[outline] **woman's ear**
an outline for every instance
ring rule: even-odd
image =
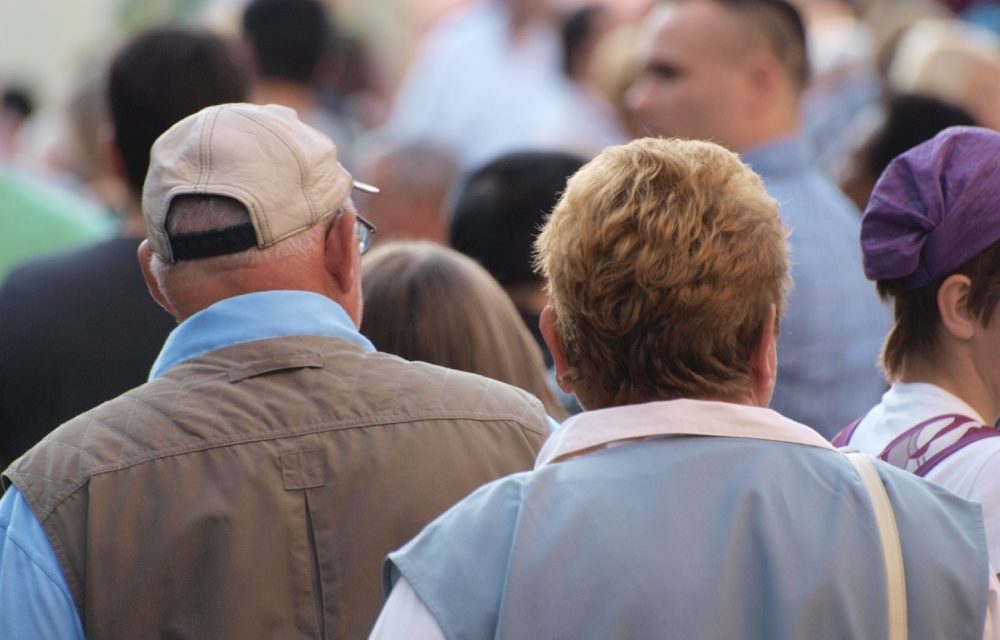
[[[571,384],[565,382],[564,375],[569,368],[556,326],[556,314],[554,309],[547,304],[542,311],[539,321],[540,329],[544,340],[552,356],[556,374],[556,379],[561,389],[567,393],[572,393],[574,390]]]
[[[751,370],[753,382],[753,399],[758,406],[767,407],[772,397],[777,375],[777,313],[775,304],[771,304],[767,316],[761,329],[759,338],[753,350],[751,357]]]
[[[964,274],[953,274],[944,280],[937,292],[937,303],[944,330],[955,339],[962,340],[969,340],[974,336],[978,325],[978,320],[968,307],[968,298],[971,285],[971,280]]]

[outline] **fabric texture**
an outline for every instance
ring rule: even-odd
[[[177,322],[151,299],[135,256],[140,239],[117,238],[74,251],[34,261],[14,270],[0,288],[0,459],[10,463],[63,422],[144,382],[164,340]]]
[[[357,333],[355,340],[318,335],[289,336],[237,342],[177,362],[152,381],[61,426],[5,472],[5,482],[15,485],[50,539],[88,639],[171,636],[193,638],[306,637],[359,638],[369,632],[380,605],[378,570],[382,559],[450,505],[484,482],[529,467],[548,429],[541,403],[521,390],[487,379],[370,351]],[[251,296],[280,298],[264,325],[296,310],[279,291]],[[215,304],[208,313],[248,303],[243,296]]]
[[[949,273],[1000,240],[1000,225],[996,224],[994,197],[1000,190],[1000,168],[996,161],[1000,148],[1000,133],[980,127],[951,127],[893,159],[875,185],[861,227],[861,243],[863,248],[865,273],[869,279],[879,281],[903,279],[905,290],[917,289]]]
[[[771,407],[781,414],[812,427],[828,438],[876,403],[887,386],[876,363],[883,339],[892,323],[890,310],[879,301],[874,286],[864,278],[859,241],[860,213],[818,169],[801,139],[793,138],[779,141],[743,154],[743,159],[762,177],[770,194],[778,200],[782,218],[790,230],[793,287],[789,297],[787,312],[781,322],[778,349],[778,376]]]
[[[651,638],[669,635],[686,638],[886,638],[886,583],[870,499],[851,463],[805,428],[766,410],[681,400],[597,411],[569,419],[541,453],[535,470],[489,484],[446,513],[401,550],[392,554],[386,566],[387,585],[403,576],[435,618],[445,638]],[[896,514],[905,564],[910,638],[983,638],[990,581],[979,507],[881,462],[876,465]],[[595,440],[594,429],[610,435],[599,449],[578,447]]]

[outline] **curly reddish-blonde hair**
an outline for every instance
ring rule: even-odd
[[[787,229],[780,220],[777,202],[768,195],[760,179],[733,153],[710,142],[647,138],[607,149],[573,176],[536,243],[536,266],[547,281],[556,324],[568,365],[563,379],[574,387],[583,406],[590,409],[681,397],[723,399],[743,396],[751,390],[750,360],[772,304],[781,315],[790,283]]]

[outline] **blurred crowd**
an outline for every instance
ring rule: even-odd
[[[125,612],[107,590],[128,573],[125,557],[168,573],[171,559],[123,548],[121,565],[90,576],[77,575],[106,547],[83,539],[108,533],[128,491],[101,486],[79,507],[79,488],[125,459],[156,500],[171,494],[170,473],[225,485],[226,455],[189,470],[137,471],[140,461],[198,449],[204,423],[240,424],[240,415],[289,416],[322,385],[298,370],[331,369],[346,356],[306,342],[320,335],[348,340],[353,359],[330,396],[358,415],[337,418],[337,442],[320,444],[303,436],[319,411],[342,411],[318,403],[284,422],[306,440],[277,450],[279,484],[308,496],[293,509],[278,494],[234,519],[307,516],[309,539],[272,539],[317,556],[304,583],[345,586],[325,573],[351,564],[323,557],[322,547],[359,544],[365,572],[476,487],[494,479],[588,448],[559,431],[599,413],[667,398],[752,399],[819,434],[900,462],[885,421],[913,381],[931,382],[961,398],[979,429],[1000,419],[1000,382],[959,376],[951,384],[937,374],[960,369],[930,337],[899,337],[907,317],[940,304],[944,326],[952,332],[944,302],[950,277],[1000,272],[988,259],[960,268],[998,239],[972,214],[941,243],[969,248],[962,258],[899,257],[927,277],[910,287],[908,272],[880,267],[905,248],[887,236],[901,207],[911,219],[967,215],[956,195],[981,176],[956,172],[999,162],[987,153],[925,164],[915,184],[889,183],[896,158],[954,126],[1000,132],[1000,4],[985,0],[452,0],[394,13],[333,0],[252,0],[209,4],[180,23],[147,25],[82,63],[66,99],[40,104],[31,87],[0,76],[0,459],[16,497],[0,515],[5,531],[19,513],[49,539],[77,535],[98,516],[108,521],[57,551],[46,571],[66,574],[58,637],[112,637],[118,624],[139,638],[177,622],[164,612]],[[435,562],[452,562],[451,531],[481,536],[507,525],[463,519],[519,501],[566,505],[573,492],[530,498],[526,489],[515,498],[487,494],[391,558],[384,579],[397,601],[380,619],[376,637],[455,637],[471,613],[430,607],[439,628],[409,633],[423,608],[457,588],[425,589]],[[333,460],[366,464],[407,496],[398,523],[360,505],[394,500],[392,492],[356,488],[332,500],[354,527],[378,529],[369,542],[327,538],[320,491],[340,481]],[[367,584],[337,604],[354,613],[318,612],[343,626],[320,637],[365,637],[381,607],[377,568]],[[186,585],[177,637],[232,637],[282,615],[260,610],[243,622],[223,615],[197,633],[199,589]],[[950,475],[938,483],[983,504],[991,555],[1000,536],[999,492]],[[695,240],[676,229],[621,221],[663,205],[688,212],[709,230]],[[205,353],[288,336],[314,351],[243,351],[201,363]],[[677,154],[726,167],[724,179],[681,162],[670,179],[646,165]],[[776,200],[782,227],[746,222],[732,205],[745,200],[753,213]],[[163,442],[131,423],[133,412],[151,423],[179,426],[185,437]],[[336,312],[301,297],[275,296],[280,289],[335,291]],[[511,570],[530,570],[519,523],[511,525]],[[228,382],[249,379],[245,396],[231,398],[206,371],[224,366]],[[188,534],[175,513],[154,517],[166,543]],[[991,575],[987,618],[970,637],[980,637],[1000,603]],[[428,430],[397,442],[385,430],[418,423]],[[231,562],[252,560],[261,550],[239,538]],[[407,33],[414,46],[388,46],[372,32]],[[136,583],[140,597],[171,599],[168,587]],[[272,207],[309,209],[284,229]],[[300,174],[307,206],[280,190]],[[212,303],[271,293],[221,314]],[[426,369],[376,359],[373,352],[437,366]],[[952,178],[939,201],[919,186]],[[337,242],[360,251],[356,261],[332,257]],[[0,592],[15,572],[0,549]],[[337,195],[319,215],[311,212],[323,188]],[[408,445],[427,453],[420,465],[396,454]],[[907,481],[885,480],[893,500],[909,491]],[[453,470],[450,461],[467,455],[458,443],[482,449]],[[660,296],[659,289],[683,281],[690,291]],[[276,561],[277,582],[301,579]],[[197,576],[198,553],[189,553],[183,570]],[[320,160],[336,166],[330,175],[311,175]],[[710,141],[712,150],[658,139]],[[959,138],[955,148],[969,150],[988,142]],[[257,111],[245,105],[281,105],[294,111]],[[235,259],[254,246],[267,260]],[[20,619],[0,604],[0,625]],[[499,618],[515,624],[523,601]],[[968,199],[1000,199],[1000,187]],[[941,531],[969,515],[956,509]],[[369,415],[382,430],[362,435]],[[116,440],[99,440],[90,430],[114,432]],[[927,506],[930,521],[948,509]],[[468,590],[498,588],[469,580]],[[215,307],[217,319],[193,320]],[[684,511],[657,513],[667,523]]]
[[[736,113],[710,115],[729,99],[721,83],[702,80],[712,69],[645,70],[642,50],[651,36],[643,21],[653,2],[586,2],[582,0],[460,0],[411,4],[392,15],[346,3],[298,2],[211,3],[170,28],[214,38],[232,54],[230,78],[243,77],[241,91],[218,92],[228,99],[287,105],[336,143],[343,166],[382,189],[380,195],[359,194],[356,200],[379,230],[375,243],[422,239],[452,247],[476,259],[504,287],[551,365],[536,323],[546,298],[531,263],[531,238],[575,167],[606,147],[645,135],[706,138],[743,153],[769,139],[756,124],[750,139],[710,120],[743,117]],[[1000,126],[1000,10],[991,2],[800,0],[796,3],[808,32],[802,83],[792,107],[803,159],[815,164],[862,211],[878,176],[894,156],[950,125]],[[128,252],[120,238],[141,238],[136,196],[142,185],[146,147],[169,123],[212,98],[196,95],[216,80],[164,69],[178,84],[177,106],[162,105],[157,124],[125,141],[108,94],[112,49],[92,54],[80,68],[70,96],[54,104],[36,105],[28,88],[12,84],[5,89],[0,130],[0,174],[6,230],[0,243],[0,277],[29,258],[115,236],[119,254]],[[46,413],[22,445],[2,452],[9,460],[47,428],[138,382],[171,324],[160,318],[143,348],[132,344],[132,372],[115,385],[78,374],[104,390]],[[811,411],[777,395],[777,406],[830,435],[878,396],[829,391],[844,407]],[[169,84],[150,73],[147,95],[117,108],[140,114]],[[698,35],[666,52],[681,66],[704,57]],[[403,29],[414,46],[387,46],[378,38],[364,37],[376,24],[391,34]],[[800,345],[788,347],[790,368],[798,352],[820,369],[831,354]],[[648,88],[648,74],[688,75],[671,92]],[[36,421],[9,408],[10,399],[0,405],[0,426]],[[190,65],[208,64],[193,51],[174,54],[166,34],[158,56],[189,55]],[[23,276],[13,278],[2,295],[8,310]],[[7,331],[6,341],[37,357],[38,351]],[[870,313],[858,326],[875,324],[872,340],[887,327]],[[48,307],[35,311],[61,326],[63,313]],[[27,388],[53,374],[21,376]],[[825,342],[842,346],[842,335],[823,332]],[[796,273],[801,297],[810,275]],[[12,383],[2,392],[10,398],[23,397]],[[873,359],[869,343],[854,359]],[[855,378],[858,366],[849,364],[841,375]],[[35,325],[24,310],[17,311],[23,325]],[[576,411],[573,398],[563,397],[562,405]],[[809,327],[802,339],[815,342]]]

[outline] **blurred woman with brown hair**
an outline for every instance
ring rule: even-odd
[[[487,271],[471,259],[451,249],[428,242],[400,242],[378,247],[366,256],[363,268],[363,293],[365,308],[361,330],[380,350],[411,360],[418,360],[478,374],[517,386],[537,396],[554,419],[561,420],[567,416],[547,382],[542,354],[507,294]]]

